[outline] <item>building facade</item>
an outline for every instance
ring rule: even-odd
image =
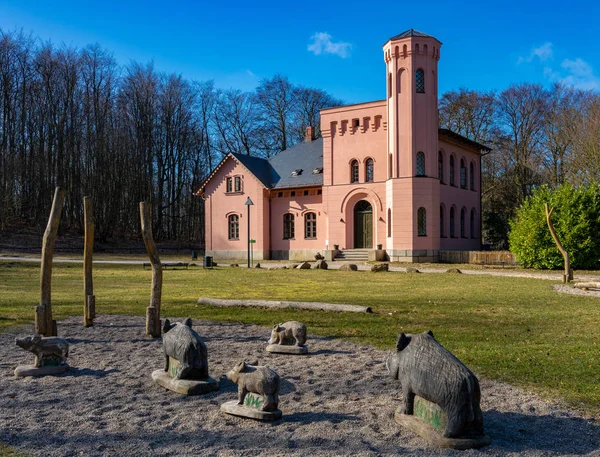
[[[333,254],[338,250],[353,249],[373,250],[393,261],[436,261],[439,250],[476,250],[480,248],[481,193],[480,184],[481,157],[489,148],[449,131],[438,128],[438,65],[441,43],[433,37],[410,29],[390,39],[383,47],[385,66],[386,99],[377,101],[321,110],[321,139],[313,139],[312,127],[308,127],[305,142],[281,152],[269,160],[234,154],[228,154],[196,193],[205,199],[206,235],[206,254],[217,258],[246,258],[249,237],[255,259],[311,260],[316,253]],[[248,237],[248,197],[252,202]]]

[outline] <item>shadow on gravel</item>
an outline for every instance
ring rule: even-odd
[[[484,411],[484,421],[486,433],[492,438],[492,447],[497,447],[512,451],[523,452],[534,450],[549,451],[560,454],[587,454],[600,449],[600,426],[596,425],[593,420],[570,417],[537,416],[511,412],[502,412],[495,410]]]
[[[354,415],[335,413],[330,413],[320,411],[316,412],[301,412],[285,415],[284,419],[286,422],[295,423],[308,424],[318,422],[330,422],[335,424],[345,421],[361,421],[360,417]]]
[[[308,355],[317,355],[338,354],[350,354],[353,352],[349,351],[335,350],[326,349],[322,349],[314,351],[310,351],[310,348],[309,351]]]
[[[64,377],[71,377],[92,376],[98,378],[103,378],[113,373],[118,373],[122,371],[117,369],[101,370],[95,370],[87,368],[82,369],[71,367],[69,371],[59,376]]]

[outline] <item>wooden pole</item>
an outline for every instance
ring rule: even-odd
[[[93,260],[94,231],[93,203],[90,197],[84,197],[84,223],[85,227],[84,244],[84,262],[83,266],[84,282],[84,326],[87,327],[93,326],[93,320],[95,317],[95,297],[93,291],[93,278],[92,274]]]
[[[156,338],[161,336],[160,306],[161,302],[162,282],[162,267],[153,238],[152,232],[151,211],[151,205],[147,202],[140,202],[140,211],[142,234],[145,245],[152,267],[152,281],[150,305],[147,309],[146,318],[146,333],[151,336]]]
[[[544,204],[546,217],[548,226],[551,234],[559,250],[563,256],[564,260],[564,266],[563,283],[567,283],[573,279],[573,274],[572,270],[570,266],[569,254],[564,248],[559,239],[554,228],[551,220],[551,216],[553,209],[548,209],[548,204]]]
[[[43,238],[41,266],[40,281],[40,304],[36,307],[35,322],[35,332],[44,336],[57,336],[56,321],[52,318],[51,293],[52,265],[54,246],[62,211],[65,193],[64,188],[56,187],[51,210],[47,226]]]

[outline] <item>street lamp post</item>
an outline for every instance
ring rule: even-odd
[[[250,233],[250,208],[253,204],[253,203],[250,197],[248,197],[246,202],[245,203],[248,209],[247,213],[248,225],[248,268],[250,268],[251,267],[250,262],[251,240]]]

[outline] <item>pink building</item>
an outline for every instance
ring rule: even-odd
[[[383,100],[321,110],[321,139],[313,139],[312,128],[308,126],[306,141],[280,153],[269,160],[234,154],[227,155],[197,192],[205,199],[206,229],[206,254],[218,259],[246,259],[248,246],[247,198],[251,198],[250,233],[255,259],[278,259],[309,260],[318,252],[331,259],[340,249],[347,257],[355,249],[366,250],[371,259],[386,258],[395,261],[436,261],[439,250],[478,250],[480,246],[480,221],[481,207],[480,180],[481,156],[488,148],[448,130],[438,129],[438,65],[441,43],[433,37],[411,29],[390,39],[383,47],[386,75],[387,97]]]

